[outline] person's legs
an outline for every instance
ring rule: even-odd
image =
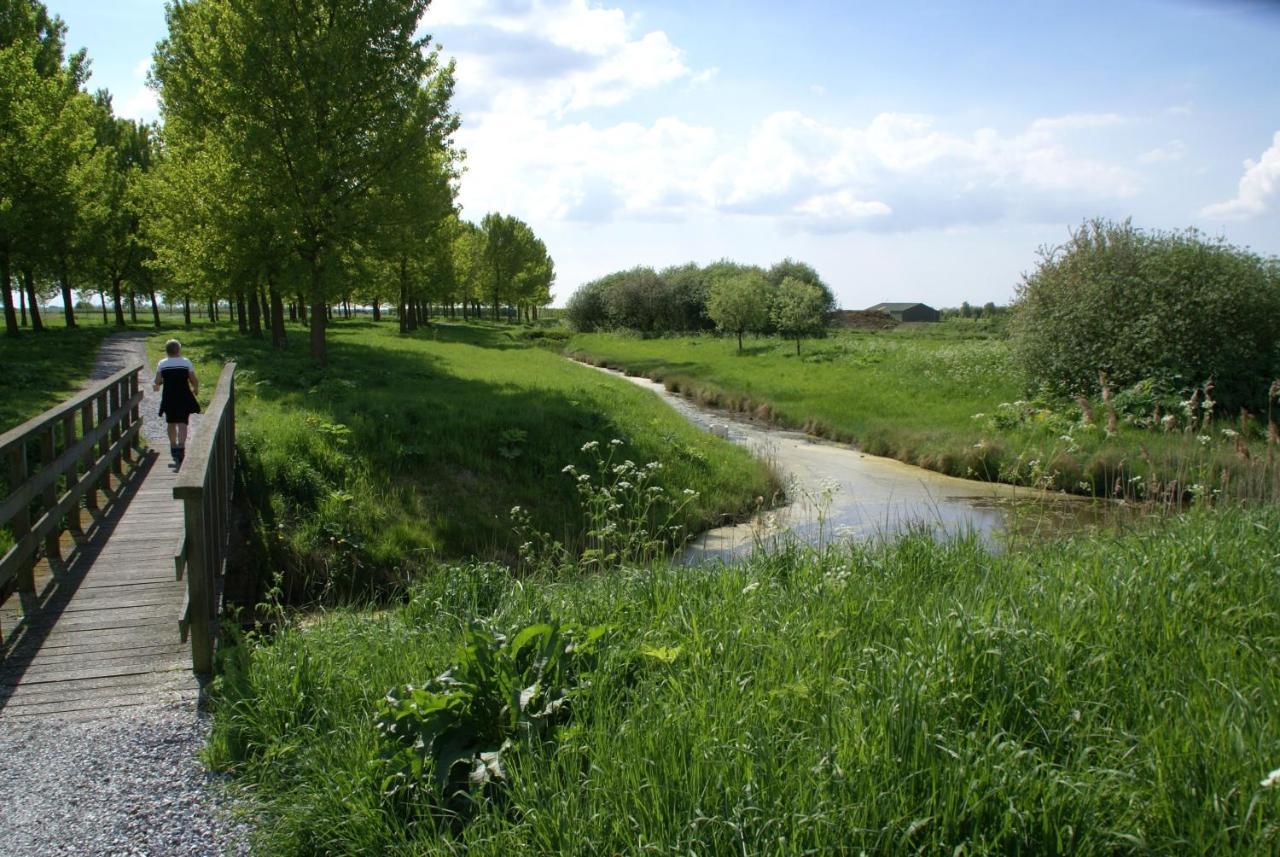
[[[179,432],[180,424],[170,422],[166,424],[172,460],[176,463],[179,458],[178,448],[179,446]]]
[[[186,422],[176,424],[177,433],[176,446],[177,453],[175,458],[180,465],[185,457],[185,448],[188,426]]]

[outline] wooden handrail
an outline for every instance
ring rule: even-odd
[[[187,603],[178,622],[184,641],[190,633],[194,673],[204,676],[212,673],[221,601],[221,586],[228,549],[230,512],[234,485],[235,449],[235,363],[227,363],[222,370],[213,398],[187,451],[172,495],[183,502],[185,538],[179,539],[174,559],[178,579],[185,574],[187,585]]]
[[[118,478],[123,476],[123,462],[131,461],[141,427],[139,374],[143,368],[140,363],[93,384],[61,404],[0,435],[0,459],[7,463],[8,493],[0,496],[0,528],[8,526],[16,543],[0,557],[0,604],[15,591],[35,594],[34,568],[40,543],[51,560],[61,559],[60,536],[66,531],[82,533],[81,500],[88,509],[97,509],[97,495],[110,471]],[[38,517],[32,521],[32,504],[39,503]],[[34,457],[32,447],[39,447]]]

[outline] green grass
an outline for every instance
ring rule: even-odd
[[[1009,482],[1095,495],[1181,502],[1196,484],[1250,498],[1280,498],[1280,463],[1269,457],[1262,425],[1256,418],[1243,425],[1229,414],[1207,432],[1159,432],[1121,421],[1116,435],[1109,438],[1104,425],[1085,425],[1076,404],[1024,402],[1020,375],[1000,332],[969,322],[959,321],[876,332],[837,332],[827,339],[806,341],[798,358],[791,343],[773,339],[750,340],[742,354],[731,337],[698,336],[646,339],[617,334],[575,335],[564,349],[569,356],[647,376],[705,404],[753,414],[818,435],[854,443],[869,453],[886,456],[956,476]],[[1250,456],[1246,461],[1231,432],[1241,432]],[[1104,421],[1105,408],[1095,402],[1098,422]]]
[[[918,535],[881,548],[842,546],[818,555],[798,548],[724,568],[656,568],[574,578],[515,580],[499,565],[470,565],[423,577],[405,605],[379,613],[339,610],[284,627],[273,639],[230,648],[227,673],[214,688],[214,727],[207,754],[214,767],[233,771],[259,817],[255,854],[415,854],[618,853],[1263,854],[1280,849],[1280,791],[1259,784],[1280,762],[1280,592],[1275,579],[1280,510],[1203,511],[1140,532],[1112,532],[992,554],[974,540],[940,544]],[[384,797],[375,713],[388,688],[423,684],[456,662],[467,625],[479,620],[505,632],[544,620],[611,626],[597,670],[573,693],[572,720],[546,740],[511,750],[506,785],[481,798],[469,817],[447,817],[429,785],[415,797]]]
[[[261,516],[260,527],[273,561],[312,578],[313,583],[350,590],[409,576],[433,557],[514,555],[510,510],[517,504],[530,512],[534,527],[572,545],[582,543],[583,527],[574,478],[562,469],[587,460],[580,447],[590,441],[624,440],[620,455],[640,463],[663,462],[662,485],[696,488],[700,493],[683,520],[693,531],[752,510],[758,496],[768,497],[776,486],[766,469],[743,451],[693,428],[653,396],[530,344],[523,328],[502,324],[435,324],[414,335],[398,335],[394,322],[345,321],[329,328],[329,366],[317,369],[308,358],[305,331],[291,325],[288,351],[280,353],[224,324],[177,332],[202,381],[201,398],[207,402],[224,360],[238,361],[238,442],[249,494]],[[154,359],[172,331],[163,331],[149,342]]]
[[[68,329],[63,325],[62,314],[43,316],[47,330],[37,334],[26,327],[16,337],[0,333],[0,419],[0,432],[13,428],[66,399],[80,388],[91,372],[100,343],[114,330],[87,316],[80,317],[78,328]]]

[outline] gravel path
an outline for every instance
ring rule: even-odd
[[[232,818],[232,800],[221,777],[206,771],[197,758],[209,728],[208,717],[191,705],[157,705],[115,710],[100,719],[13,720],[0,709],[0,857],[43,857],[47,855],[248,855],[248,825]],[[145,334],[130,332],[106,340],[91,378],[100,379],[145,358]],[[147,395],[143,404],[144,434],[151,445],[166,453],[167,441],[163,419],[156,416],[158,394],[150,392],[150,368],[142,376]]]

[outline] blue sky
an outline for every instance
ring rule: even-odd
[[[1071,226],[1093,216],[1128,217],[1147,228],[1197,228],[1270,256],[1280,252],[1280,4],[1176,1],[991,3],[637,2],[566,0],[435,0],[422,25],[458,63],[459,142],[468,152],[460,200],[469,219],[497,209],[525,218],[546,241],[558,267],[557,302],[586,280],[620,268],[728,258],[765,265],[789,255],[817,266],[845,307],[858,308],[884,300],[919,300],[943,306],[1009,300],[1021,274],[1035,266],[1037,248],[1062,242]],[[150,49],[164,34],[163,3],[138,0],[52,2],[47,5],[69,24],[68,44],[87,47],[94,66],[91,86],[111,89],[119,114],[155,119],[155,99],[143,86]]]

